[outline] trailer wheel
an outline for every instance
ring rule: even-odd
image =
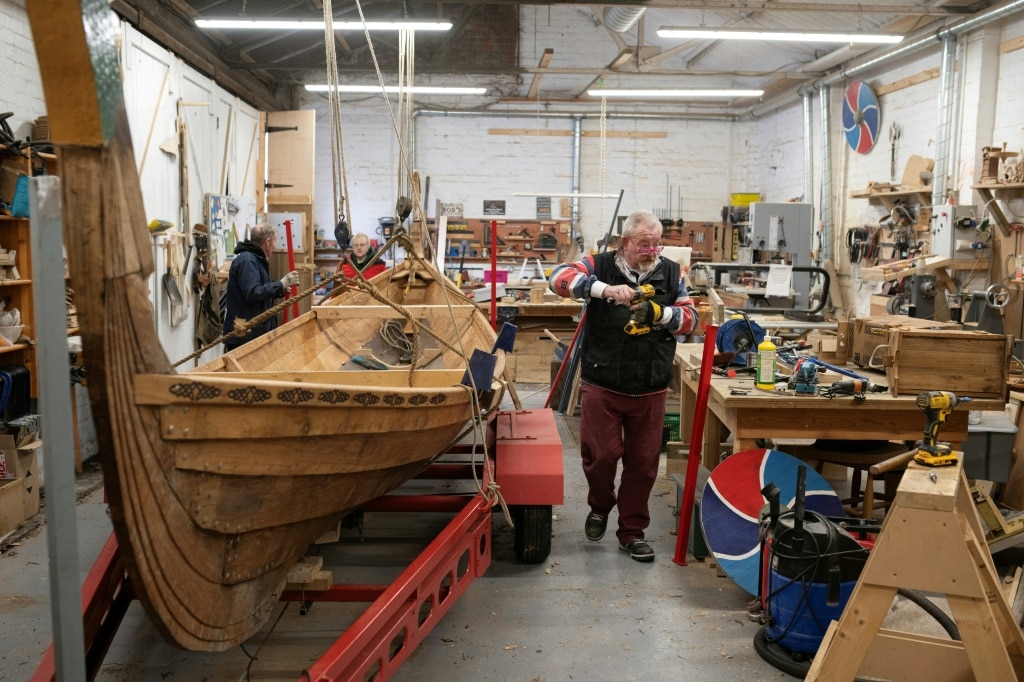
[[[511,508],[513,521],[515,525],[514,534],[514,548],[517,556],[522,563],[534,564],[542,562],[548,557],[551,549],[552,523],[552,506],[515,506]]]

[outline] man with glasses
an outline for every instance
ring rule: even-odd
[[[591,510],[585,522],[585,537],[596,542],[604,536],[611,509],[618,507],[617,539],[621,548],[637,561],[653,561],[655,554],[643,535],[650,522],[648,499],[657,477],[667,389],[670,381],[677,337],[690,333],[699,321],[680,264],[660,257],[662,225],[653,212],[642,210],[632,213],[625,222],[619,249],[555,267],[549,280],[550,289],[560,296],[587,301],[580,346],[582,407],[580,428],[582,465],[589,487],[588,502]],[[614,488],[619,461],[623,466],[619,489]]]
[[[288,289],[300,281],[296,271],[288,272],[281,280],[273,280],[270,275],[269,256],[273,252],[276,239],[276,230],[271,224],[263,223],[252,228],[249,239],[238,244],[235,249],[222,305],[224,312],[224,335],[233,332],[236,319],[248,321],[272,307],[276,298],[283,297]],[[277,316],[271,316],[244,335],[231,337],[224,342],[225,350],[229,351],[276,328],[278,324]]]

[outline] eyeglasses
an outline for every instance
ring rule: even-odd
[[[646,243],[638,243],[634,242],[638,252],[642,255],[654,255],[659,254],[664,250],[664,246],[659,244],[653,245]]]

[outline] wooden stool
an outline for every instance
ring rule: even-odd
[[[843,499],[842,503],[850,515],[859,515],[867,519],[873,518],[876,508],[888,509],[895,497],[896,490],[903,471],[917,450],[908,451],[904,444],[887,442],[859,451],[827,448],[828,441],[820,441],[812,446],[780,447],[784,451],[806,461],[816,461],[815,470],[821,473],[825,464],[834,464],[852,469],[850,497]],[[876,494],[875,483],[880,477],[885,484],[880,495]]]

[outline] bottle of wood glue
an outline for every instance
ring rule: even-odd
[[[756,375],[755,383],[757,388],[767,390],[774,390],[775,386],[775,366],[776,346],[771,342],[770,338],[766,337],[757,347],[757,352]]]

